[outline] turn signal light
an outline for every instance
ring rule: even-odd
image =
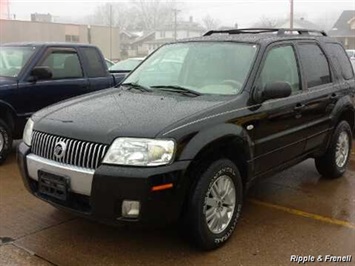
[[[155,186],[152,187],[152,191],[159,191],[173,188],[173,183],[170,183],[166,184]]]

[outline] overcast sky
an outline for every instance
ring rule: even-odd
[[[203,1],[196,0],[192,1],[178,1],[178,7],[181,11],[179,14],[180,18],[187,19],[192,15],[196,21],[201,21],[202,17],[209,15],[214,18],[219,20],[222,26],[231,26],[238,22],[240,27],[250,26],[257,21],[263,16],[287,19],[289,12],[289,0],[254,0],[249,1],[245,0],[223,1]],[[94,12],[97,5],[104,2],[87,0],[86,1],[66,0],[57,1],[57,0],[38,1],[28,0],[8,0],[10,3],[10,13],[15,14],[18,19],[29,19],[30,13],[49,13],[55,16],[84,16]],[[302,16],[311,21],[317,22],[321,22],[325,24],[333,23],[340,14],[342,10],[355,10],[355,0],[324,1],[316,0],[294,0],[294,6],[296,17]],[[113,2],[127,2],[125,1],[110,1]]]

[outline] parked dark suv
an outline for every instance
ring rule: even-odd
[[[18,161],[26,187],[34,195],[60,208],[107,223],[154,223],[178,221],[190,238],[204,249],[215,249],[229,239],[234,230],[241,212],[245,193],[255,179],[265,177],[294,165],[308,158],[313,158],[320,174],[328,178],[337,178],[343,175],[348,164],[354,126],[354,107],[353,103],[355,88],[354,73],[344,49],[339,43],[322,32],[303,30],[271,29],[240,29],[224,31],[210,31],[202,37],[164,45],[148,58],[124,80],[122,86],[69,100],[37,112],[27,124],[18,153]]]

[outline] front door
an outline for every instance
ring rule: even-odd
[[[306,96],[302,89],[299,67],[296,58],[295,48],[293,44],[283,43],[270,47],[267,51],[263,61],[262,67],[255,84],[255,90],[262,90],[266,84],[271,84],[277,82],[286,82],[292,87],[292,95],[286,98],[268,100],[262,103],[260,107],[254,111],[255,120],[251,122],[254,128],[251,133],[254,144],[254,174],[256,175],[264,173],[293,159],[302,154],[305,144],[305,129],[304,120],[302,114]]]
[[[28,110],[33,113],[47,106],[69,98],[89,92],[89,86],[87,78],[83,74],[81,63],[78,55],[75,49],[67,48],[49,48],[38,62],[37,66],[46,66],[50,68],[53,74],[51,79],[24,82],[19,85],[19,93],[28,99]]]

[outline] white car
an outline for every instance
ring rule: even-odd
[[[138,57],[136,58],[130,58],[119,62],[110,67],[109,70],[115,72],[115,71],[120,72],[129,72],[136,68],[145,58]]]
[[[355,50],[346,50],[347,53],[349,57],[353,67],[353,68],[355,72]]]
[[[347,50],[346,49],[347,55],[348,53],[349,58],[354,60],[355,58],[355,50],[349,50],[351,49]]]

